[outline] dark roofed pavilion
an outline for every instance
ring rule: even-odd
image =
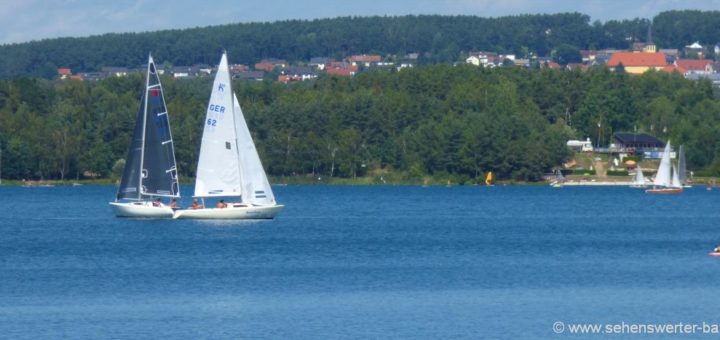
[[[650,134],[643,133],[618,132],[614,134],[614,138],[621,148],[640,148],[642,149],[647,148],[661,148],[665,146],[665,143]]]

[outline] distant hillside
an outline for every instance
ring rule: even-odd
[[[319,56],[338,57],[359,53],[398,54],[420,52],[424,63],[457,61],[462,52],[484,50],[525,55],[532,53],[542,56],[563,43],[582,49],[626,48],[635,40],[644,41],[650,21],[643,19],[591,23],[589,16],[578,13],[549,14],[490,18],[463,16],[348,17],[316,20],[294,20],[269,23],[252,23],[141,33],[108,34],[83,38],[63,38],[0,46],[0,77],[29,76],[54,77],[58,67],[69,67],[76,71],[96,71],[105,66],[136,66],[142,64],[150,50],[160,60],[165,60],[177,65],[188,65],[200,63],[213,64],[222,49],[227,49],[233,62],[250,64],[267,57],[285,58],[291,61],[304,60]],[[653,38],[661,48],[680,48],[689,42],[698,41],[705,44],[714,44],[720,41],[720,11],[672,11],[661,13],[653,19]]]

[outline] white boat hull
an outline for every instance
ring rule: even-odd
[[[572,186],[630,186],[634,182],[606,181],[567,181],[560,183],[551,183],[550,185],[555,187]]]
[[[117,217],[153,218],[169,218],[173,217],[173,210],[168,206],[159,206],[161,207],[154,206],[152,202],[142,201],[136,202],[110,202],[110,206]]]
[[[257,206],[234,204],[230,203],[227,208],[186,209],[175,211],[173,218],[178,219],[273,219],[284,207],[283,205],[263,206]]]

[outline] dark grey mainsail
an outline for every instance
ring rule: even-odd
[[[149,57],[145,90],[142,97],[130,148],[123,173],[117,199],[123,199],[140,200],[149,196],[172,197],[180,197],[175,156],[168,115],[160,82],[152,57]]]
[[[127,157],[117,196],[117,199],[140,199],[141,197],[138,187],[140,183],[140,171],[142,154],[142,150],[144,142],[143,132],[145,117],[145,101],[143,96],[137,117],[129,151]]]

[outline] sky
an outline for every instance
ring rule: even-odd
[[[679,9],[720,10],[720,0],[495,0],[286,0],[108,0],[1,0],[0,8],[0,44],[16,43],[58,37],[81,37],[106,33],[137,32],[209,26],[242,22],[269,22],[278,20],[328,18],[342,16],[400,15],[413,14],[472,15],[484,17],[494,17],[524,14],[578,12],[589,15],[592,21],[598,20],[602,21],[638,18],[651,18],[662,11]]]

